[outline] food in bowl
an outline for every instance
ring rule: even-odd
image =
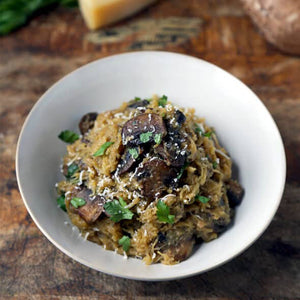
[[[79,123],[80,135],[67,130],[58,135],[62,140],[68,143],[67,152],[63,159],[62,170],[65,179],[56,185],[59,196],[57,200],[59,206],[67,211],[71,221],[86,239],[101,245],[108,250],[113,250],[122,255],[141,258],[147,264],[155,263],[174,264],[185,260],[192,254],[195,244],[215,239],[232,224],[235,206],[241,203],[243,195],[243,189],[237,181],[232,179],[232,161],[225,149],[221,147],[214,130],[206,125],[203,119],[195,116],[194,109],[182,109],[168,101],[166,96],[159,97],[155,96],[150,99],[137,98],[122,104],[120,108],[98,114],[94,112],[85,114]]]

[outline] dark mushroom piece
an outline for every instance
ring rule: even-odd
[[[82,218],[89,224],[94,223],[99,217],[103,211],[104,209],[103,207],[106,201],[107,200],[103,197],[98,195],[93,197],[90,196],[92,192],[88,189],[85,187],[77,189],[77,188],[73,189],[72,193],[72,197],[74,197],[81,198],[85,200],[86,204],[76,209],[74,208],[73,212],[77,212],[80,216]]]
[[[121,175],[129,171],[137,164],[139,160],[139,156],[143,153],[144,149],[141,147],[137,146],[132,148],[127,147],[121,159],[121,163],[118,167],[117,173]]]
[[[175,137],[177,139],[182,139],[182,138],[179,131],[186,119],[186,117],[183,112],[179,111],[181,110],[176,110],[174,114],[174,117],[170,119],[166,119],[165,122],[168,134],[169,137],[171,138]]]
[[[81,142],[87,145],[90,143],[90,140],[88,139],[84,136],[81,138]]]
[[[191,237],[187,237],[175,245],[174,246],[170,246],[169,248],[165,253],[168,255],[173,257],[175,261],[182,261],[186,259],[191,255],[195,242],[195,238]]]
[[[181,134],[179,130],[183,123],[185,122],[186,118],[184,114],[180,110],[176,110],[173,122],[169,120],[166,120],[167,135],[162,143],[156,147],[153,151],[163,158],[168,165],[179,168],[183,167],[186,161],[186,158],[188,155],[185,150],[182,149],[182,143],[186,140]]]
[[[92,112],[84,115],[81,119],[79,123],[79,128],[82,135],[86,134],[89,130],[93,128],[94,126],[95,121],[98,115],[96,112]]]
[[[165,142],[157,146],[154,150],[154,151],[162,157],[168,166],[171,166],[179,168],[183,167],[185,163],[187,155],[186,151],[180,149],[180,147],[178,143],[173,143],[169,141],[170,142]]]
[[[77,164],[80,170],[88,170],[88,166],[84,163],[82,159],[81,159],[77,161]]]
[[[149,105],[149,101],[145,99],[146,100],[140,100],[136,101],[134,100],[131,102],[130,103],[128,106],[130,108],[132,108],[145,107]]]
[[[214,232],[219,233],[221,233],[225,231],[230,224],[231,222],[230,218],[229,220],[224,219],[226,218],[220,217],[219,219],[215,220],[213,220],[213,225],[212,225]]]
[[[137,168],[136,172],[136,176],[137,180],[141,181],[142,189],[142,193],[145,198],[149,200],[153,200],[158,197],[171,186],[175,185],[174,179],[177,175],[177,170],[168,166],[161,159],[154,157],[147,161]]]
[[[62,167],[62,173],[67,179],[68,175],[68,165],[66,164],[65,163]]]
[[[125,123],[122,129],[122,141],[124,145],[130,144],[131,145],[138,145],[150,142],[153,142],[156,134],[160,134],[162,139],[166,135],[167,131],[162,117],[156,114],[150,113],[145,113],[147,114],[142,114],[135,117],[131,119]],[[143,134],[146,135],[146,138],[143,138]]]
[[[227,194],[229,202],[230,207],[234,207],[240,204],[242,200],[244,194],[244,190],[240,184],[236,181],[231,179],[227,182]]]
[[[159,248],[162,247],[167,240],[166,235],[161,232],[159,232],[158,235],[158,240],[157,245]]]
[[[182,261],[188,258],[191,254],[195,243],[195,239],[192,233],[188,229],[182,228],[177,228],[174,230],[170,231],[165,234],[159,233],[158,237],[159,237],[157,245],[158,250],[159,250],[170,257],[172,257],[174,261]]]
[[[186,118],[186,115],[185,117],[184,113],[179,110],[176,110],[175,114],[175,118],[176,122],[179,126],[183,126],[181,125],[185,122]]]

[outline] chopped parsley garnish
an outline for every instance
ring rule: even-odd
[[[189,164],[187,161],[181,169],[177,177],[177,180],[179,180],[182,176],[185,170],[189,165]]]
[[[205,137],[206,137],[210,138],[213,132],[212,131],[208,131],[210,132],[203,133],[201,134]]]
[[[79,135],[77,133],[67,130],[63,131],[58,135],[58,138],[67,143],[71,143],[70,144],[75,142],[75,141],[79,139]]]
[[[170,208],[161,200],[159,200],[156,206],[157,208],[157,217],[159,221],[166,223],[173,224],[175,220],[175,216],[174,215],[170,215]]]
[[[158,102],[159,106],[166,107],[164,106],[168,103],[167,102],[168,97],[164,95],[160,98],[159,98]]]
[[[200,133],[201,135],[201,136],[210,138],[213,132],[213,131],[204,132],[197,124],[193,124],[195,125],[195,130],[194,128],[195,133]]]
[[[161,142],[162,135],[160,134],[155,134],[154,136],[154,140],[156,144],[160,144]]]
[[[109,202],[105,203],[104,208],[108,215],[110,215],[110,219],[115,222],[118,222],[124,219],[128,219],[131,220],[134,214],[127,208],[126,207],[126,203],[120,196],[119,200],[113,200]]]
[[[195,130],[194,128],[195,133],[200,133],[202,136],[203,132],[202,130],[197,124],[193,124],[195,125]]]
[[[128,236],[124,236],[118,241],[119,243],[119,245],[121,245],[124,251],[127,252],[129,250],[131,242],[129,237]]]
[[[76,172],[79,168],[77,164],[73,163],[72,164],[68,166],[66,178],[71,178]]]
[[[139,155],[138,150],[136,148],[132,148],[128,150],[133,159],[137,159]]]
[[[141,101],[141,98],[140,97],[136,97],[135,96],[134,101],[138,102],[136,101]]]
[[[71,204],[76,208],[80,207],[86,204],[86,201],[84,199],[76,197],[73,197],[71,200]]]
[[[150,139],[153,133],[151,132],[146,132],[141,134],[140,135],[140,140],[142,143],[146,143],[149,142]]]
[[[57,204],[62,210],[67,211],[66,208],[65,201],[65,197],[66,196],[62,195],[56,199],[57,203]]]
[[[122,207],[126,207],[127,204],[122,197],[119,197],[119,201]]]
[[[216,169],[218,165],[218,164],[215,160],[212,164],[213,168]]]
[[[204,196],[197,195],[195,198],[197,200],[205,204],[206,203],[210,201],[210,199]]]
[[[105,142],[93,155],[94,157],[95,155],[95,157],[104,155],[107,149],[113,144],[115,143],[113,142]]]

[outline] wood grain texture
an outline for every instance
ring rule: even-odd
[[[108,36],[114,31],[116,38],[99,44],[89,40],[89,34],[77,10],[60,9],[32,20],[29,25],[0,40],[0,197],[1,201],[0,222],[0,299],[219,299],[300,299],[300,240],[299,236],[300,186],[300,58],[293,56],[286,56],[265,42],[244,12],[238,0],[162,0],[135,16],[97,33]],[[193,55],[209,61],[227,70],[247,84],[258,94],[273,116],[281,132],[285,145],[288,165],[287,182],[281,205],[271,225],[253,246],[232,261],[213,271],[187,279],[169,282],[156,283],[138,282],[117,278],[91,270],[72,260],[55,248],[36,227],[24,206],[16,182],[14,161],[17,139],[24,120],[37,99],[56,81],[69,72],[86,63],[109,55],[129,51],[137,41],[137,36],[143,36],[141,47],[147,46],[147,36],[143,35],[145,20],[157,20],[157,24],[167,18],[199,20],[204,22],[194,23],[193,35],[189,31],[176,40],[181,27],[173,32],[175,37],[162,40],[154,48]],[[132,27],[137,21],[140,26],[138,31],[119,38],[121,30]]]

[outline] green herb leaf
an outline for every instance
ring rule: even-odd
[[[93,155],[94,157],[95,155],[95,157],[104,155],[106,150],[113,144],[115,143],[113,142],[105,142]]]
[[[118,202],[118,200],[113,200],[104,204],[104,208],[108,215],[110,215],[110,219],[115,222],[118,222],[124,219],[128,219],[131,220],[134,214],[128,209],[125,207],[126,205],[126,203],[121,197]]]
[[[70,144],[75,142],[75,141],[79,139],[79,135],[76,133],[68,130],[64,130],[66,131],[62,131],[59,135],[58,138],[59,138],[63,141],[67,143],[71,143]]]
[[[157,207],[157,217],[159,221],[166,223],[173,224],[175,220],[175,216],[174,215],[170,215],[170,210],[168,206],[161,200],[159,200],[156,207]]]
[[[141,134],[140,135],[140,140],[142,143],[146,143],[149,142],[151,135],[152,137],[152,132],[146,132]]]
[[[119,245],[121,245],[124,251],[127,252],[129,250],[131,242],[130,238],[128,236],[124,236],[118,241],[119,243]]]
[[[213,133],[213,131],[204,132],[197,124],[194,124],[195,128],[194,130],[196,133],[200,133],[203,137],[207,137],[210,138]]]
[[[74,163],[72,163],[72,164],[68,166],[68,170],[67,173],[66,178],[71,178],[79,169],[78,165]]]
[[[4,35],[9,33],[14,30],[26,23],[28,19],[38,12],[42,12],[42,11],[60,4],[64,6],[73,7],[78,5],[77,0],[0,0],[0,35]]]
[[[216,169],[218,165],[218,164],[215,160],[212,164],[214,169]]]
[[[139,154],[136,148],[132,148],[128,150],[133,159],[137,159],[139,155]]]
[[[185,170],[189,165],[189,164],[187,161],[181,169],[177,177],[177,180],[179,180],[182,176]]]
[[[135,96],[134,101],[138,102],[136,101],[141,101],[141,98],[140,97],[136,97]]]
[[[155,134],[154,139],[154,140],[156,144],[160,144],[161,143],[161,139],[162,135],[160,134]]]
[[[210,138],[213,132],[211,131],[201,134],[205,137],[206,137]]]
[[[195,130],[194,128],[195,133],[201,133],[199,134],[203,135],[203,132],[201,128],[196,124],[194,124],[195,126]]]
[[[119,201],[121,205],[121,206],[125,208],[127,204],[122,197],[119,197]]]
[[[60,208],[66,212],[67,211],[66,208],[65,201],[65,197],[66,196],[62,195],[56,199],[57,203],[57,204]]]
[[[205,204],[206,203],[210,201],[210,199],[204,196],[197,195],[195,198],[197,200]]]
[[[159,106],[165,107],[165,106],[167,102],[168,97],[164,95],[160,98],[159,98],[158,102]]]
[[[71,199],[71,204],[76,208],[80,207],[86,204],[86,201],[84,199],[76,197],[75,197]]]

